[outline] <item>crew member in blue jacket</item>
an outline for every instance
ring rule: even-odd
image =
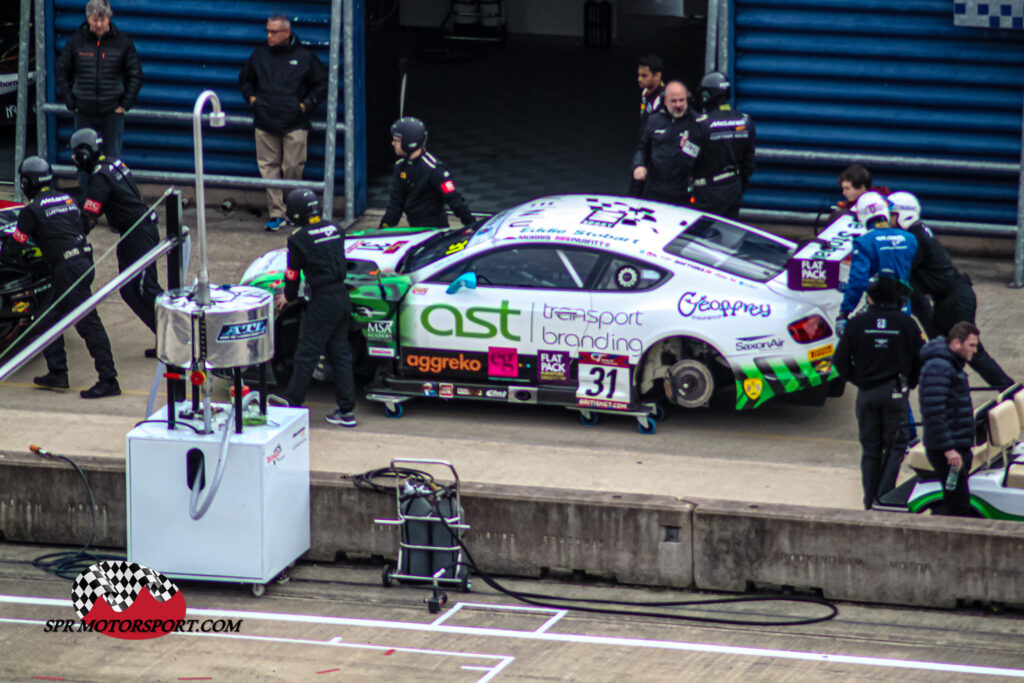
[[[904,283],[909,283],[911,268],[917,249],[917,240],[912,234],[896,227],[890,227],[889,202],[878,192],[868,192],[860,196],[854,208],[859,220],[869,231],[854,240],[849,278],[841,305],[838,324],[840,332],[845,329],[847,317],[855,310],[872,276],[882,270],[892,271]],[[909,303],[905,303],[904,312],[910,315]]]

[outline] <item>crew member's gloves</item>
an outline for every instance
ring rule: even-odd
[[[840,313],[840,314],[836,321],[836,330],[837,336],[842,336],[844,333],[847,326],[848,320],[848,313]]]

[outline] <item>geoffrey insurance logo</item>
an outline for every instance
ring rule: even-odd
[[[140,564],[124,561],[103,561],[89,567],[76,578],[72,591],[73,606],[84,627],[118,639],[149,639],[163,636],[179,628],[184,622],[186,603],[183,595],[177,587],[159,572]]]

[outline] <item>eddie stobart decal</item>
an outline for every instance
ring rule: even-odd
[[[739,299],[717,299],[691,291],[683,294],[678,303],[678,310],[683,317],[698,320],[711,320],[736,317],[767,318],[771,316],[771,304],[746,301]]]

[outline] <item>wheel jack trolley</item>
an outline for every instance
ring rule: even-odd
[[[395,580],[402,582],[429,583],[433,585],[433,596],[425,601],[432,613],[438,612],[448,597],[439,589],[442,584],[457,586],[463,593],[470,590],[471,582],[463,551],[459,543],[464,532],[470,528],[465,522],[461,499],[459,478],[454,467],[448,461],[429,459],[393,459],[390,466],[395,470],[397,465],[429,465],[447,468],[451,472],[452,483],[445,485],[430,483],[411,483],[406,479],[397,478],[395,487],[397,519],[376,519],[374,523],[401,527],[396,566],[386,565],[382,573],[382,584],[387,588]]]

